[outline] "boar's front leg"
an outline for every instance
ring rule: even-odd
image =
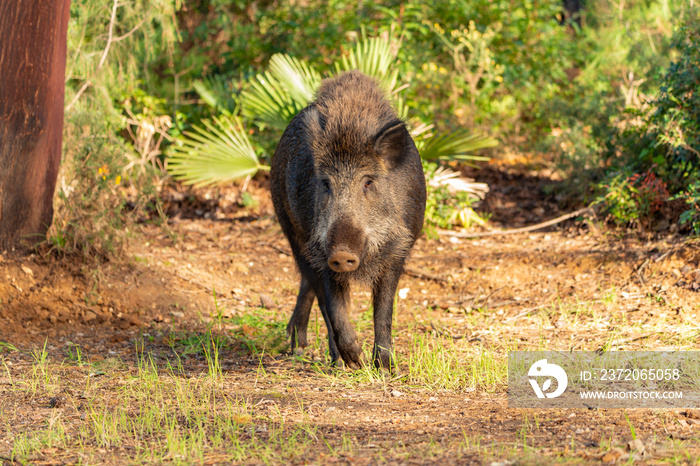
[[[373,351],[373,360],[375,367],[386,370],[393,370],[395,366],[395,362],[393,358],[392,343],[392,320],[394,299],[400,276],[399,267],[389,269],[374,285],[373,290],[374,324],[375,341]]]
[[[354,369],[359,369],[362,364],[362,351],[357,339],[357,336],[349,320],[347,311],[350,300],[349,285],[346,283],[338,283],[332,280],[327,273],[323,278],[323,293],[324,299],[322,304],[325,309],[325,314],[330,340],[331,334],[338,352],[340,356],[348,367]],[[333,355],[331,350],[331,356],[334,362]],[[317,296],[321,294],[317,292]]]
[[[287,327],[287,335],[291,340],[291,349],[294,354],[308,345],[307,340],[307,330],[310,313],[315,297],[315,293],[308,279],[302,274],[296,305]]]
[[[318,303],[327,329],[328,337],[329,353],[332,364],[337,365],[342,364],[342,360],[340,357],[335,341],[333,329],[329,319],[322,285],[316,292]]]
[[[291,349],[293,353],[300,353],[302,349],[308,346],[307,337],[307,332],[310,313],[314,299],[318,296],[318,303],[328,331],[329,353],[332,361],[335,363],[339,360],[339,353],[335,341],[331,322],[329,320],[322,287],[318,290],[314,290],[313,284],[320,284],[320,280],[315,274],[311,280],[302,274],[296,305],[287,327],[287,335],[291,341]]]

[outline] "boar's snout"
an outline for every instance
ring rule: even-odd
[[[359,257],[355,254],[345,251],[339,251],[333,254],[332,254],[328,261],[328,265],[333,271],[341,273],[354,271],[358,268],[359,264]]]
[[[340,273],[345,273],[354,271],[359,267],[361,254],[364,248],[365,238],[364,232],[351,221],[346,218],[335,221],[329,230],[327,237],[328,265],[333,271]]]

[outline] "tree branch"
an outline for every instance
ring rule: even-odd
[[[533,231],[554,225],[593,210],[591,207],[586,207],[550,220],[537,224],[525,227],[507,230],[495,230],[484,232],[469,233],[446,231],[438,231],[439,235],[463,238],[474,238],[504,235],[520,233]]]
[[[113,37],[112,39],[116,13],[118,6],[118,0],[114,0],[108,30],[108,40],[98,65],[94,73],[97,74],[104,64],[112,42],[114,42]],[[71,100],[71,101],[65,108],[66,113],[69,109],[70,110],[87,88],[92,84],[92,80],[87,80],[81,87]]]
[[[110,21],[108,31],[108,37],[107,44],[97,68],[98,71],[103,65],[106,58],[112,42],[113,31],[116,13],[118,6],[118,0],[114,0]]]

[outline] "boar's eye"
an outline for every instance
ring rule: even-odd
[[[330,193],[331,191],[330,183],[329,181],[324,179],[323,181],[322,179],[322,186],[325,193]]]
[[[364,178],[363,183],[363,189],[365,193],[372,190],[376,189],[374,185],[374,180],[370,178]]]

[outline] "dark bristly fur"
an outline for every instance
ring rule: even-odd
[[[273,203],[283,231],[288,239],[301,275],[299,297],[287,329],[293,349],[307,346],[306,334],[311,306],[316,297],[328,329],[330,355],[335,363],[340,356],[349,367],[360,367],[361,349],[347,315],[350,281],[358,281],[372,287],[375,329],[374,365],[388,369],[392,367],[391,325],[395,292],[407,257],[422,227],[426,197],[425,183],[419,154],[403,122],[399,120],[383,92],[374,80],[355,70],[323,82],[314,101],[294,118],[283,134],[272,162],[271,185]]]

